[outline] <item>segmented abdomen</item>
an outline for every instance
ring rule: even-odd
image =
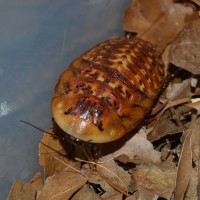
[[[113,141],[120,138],[138,125],[149,111],[163,84],[164,76],[164,64],[152,45],[149,43],[137,38],[133,39],[121,38],[116,38],[101,43],[74,60],[66,71],[64,71],[59,80],[55,89],[55,94],[51,104],[53,116],[58,126],[66,132],[74,137],[87,141],[95,143],[101,143]]]

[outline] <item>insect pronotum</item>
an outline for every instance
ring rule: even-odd
[[[145,116],[150,110],[154,101],[162,87],[164,80],[164,65],[159,55],[156,51],[153,45],[139,38],[129,39],[123,37],[108,40],[99,44],[75,59],[65,71],[61,75],[55,88],[55,93],[51,105],[52,113],[56,123],[63,131],[76,138],[93,143],[104,143],[113,141],[122,137],[133,129],[143,120]]]

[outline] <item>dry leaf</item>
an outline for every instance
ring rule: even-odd
[[[63,170],[63,169],[67,166],[55,159],[56,158],[57,158],[69,165],[79,169],[80,165],[80,163],[71,161],[67,156],[68,156],[69,152],[67,152],[67,146],[65,149],[64,147],[58,139],[48,134],[45,134],[41,141],[40,145],[39,146],[39,157],[40,165],[43,166],[45,174],[45,178],[49,176],[51,176]]]
[[[101,200],[102,198],[98,195],[95,193],[94,189],[88,187],[88,185],[84,185],[71,199],[72,200]]]
[[[129,173],[122,168],[118,166],[114,159],[120,155],[124,155],[128,157],[129,161],[136,160],[147,160],[153,162],[160,162],[161,153],[155,150],[154,150],[153,146],[146,138],[146,134],[145,129],[141,129],[140,133],[135,135],[116,149],[116,143],[105,144],[103,145],[102,154],[105,155],[100,158],[98,163],[99,163],[96,168],[99,174],[114,188],[120,192],[124,194],[127,194],[127,190],[134,192],[133,183],[131,184],[132,181]],[[106,156],[105,149],[108,154]],[[109,153],[109,149],[111,150]],[[119,161],[119,157],[117,160]]]
[[[179,83],[174,83],[169,87],[168,88],[167,92],[166,94],[168,99],[170,100],[174,100],[184,98],[190,98],[191,96],[191,87],[190,89],[191,82],[191,78],[189,78]]]
[[[200,155],[200,139],[199,135],[200,123],[200,118],[197,118],[191,125],[192,134],[191,141],[193,157],[193,166],[191,172],[191,174],[188,187],[185,195],[184,200],[189,200],[198,199],[197,191],[197,187],[200,179],[199,174],[200,176],[200,159],[199,161]]]
[[[99,185],[101,187],[104,192],[105,193],[101,194],[102,199],[105,199],[106,200],[111,198],[112,200],[112,197],[116,197],[117,196],[122,195],[122,194],[114,189],[100,176],[99,175],[96,171],[91,171],[88,177],[88,182],[92,184]]]
[[[43,186],[43,183],[41,173],[39,172],[37,172],[31,181],[30,184],[33,185],[34,188],[38,193],[39,189],[40,191]]]
[[[154,196],[162,197],[168,199],[170,199],[171,196],[175,186],[176,170],[175,166],[171,163],[167,162],[164,162],[159,164],[145,163],[138,165],[134,171],[133,169],[132,175],[133,177],[136,181],[140,197],[143,200],[152,200]]]
[[[135,193],[134,191],[134,194],[126,198],[126,200],[142,200],[140,199],[139,198],[139,194],[137,190]]]
[[[193,2],[200,6],[200,0],[192,0],[192,2]]]
[[[44,187],[42,189],[38,194],[37,196],[37,200],[64,200],[68,199],[78,190],[87,182],[87,178],[80,173],[76,172],[73,171],[68,169],[63,169],[65,170],[61,171],[55,175],[47,178],[45,181]]]
[[[128,191],[130,191],[129,188],[130,185],[132,180],[130,174],[126,171],[123,170],[123,168],[119,167],[112,157],[112,155],[109,155],[100,160],[101,162],[100,164],[96,166],[96,169],[100,176],[106,180],[111,186],[112,187],[123,194],[127,195]]]
[[[180,99],[172,101],[168,101],[168,102],[162,111],[156,115],[156,121],[154,122],[152,122],[151,127],[153,127],[153,131],[148,134],[148,140],[153,141],[157,140],[166,135],[171,134],[175,134],[178,132],[183,131],[183,129],[182,124],[179,128],[179,126],[174,126],[176,125],[171,122],[170,121],[170,114],[168,110],[169,109],[173,110],[174,105],[175,106],[179,106],[186,103],[190,102],[190,99],[188,98],[182,98],[184,99]],[[163,122],[162,115],[164,118],[166,114],[166,118]],[[179,119],[179,117],[177,121],[178,123]],[[178,112],[179,116],[181,115]],[[172,129],[171,130],[171,131],[168,130]],[[163,115],[164,113],[164,116]],[[173,130],[175,131],[172,131]]]
[[[112,195],[107,197],[108,198],[102,198],[105,200],[122,200],[123,199],[123,195],[120,193],[116,192]],[[127,200],[127,198],[125,199]]]
[[[170,62],[177,66],[189,71],[194,74],[200,75],[200,67],[199,69],[200,63],[200,18],[192,23],[187,26],[176,38],[171,45],[170,49],[169,58]]]
[[[172,118],[172,114],[167,110],[162,116],[159,120],[155,127],[152,131],[152,132],[148,134],[148,140],[152,142],[160,139],[167,135],[175,134],[180,131],[179,127],[171,120]]]
[[[185,192],[187,188],[191,174],[192,166],[192,156],[191,141],[192,131],[190,130],[188,130],[186,134],[186,136],[183,143],[182,148],[181,154],[179,160],[177,176],[176,183],[176,187],[174,191],[174,200],[182,200],[184,197]]]
[[[16,199],[23,200],[35,200],[36,192],[33,186],[29,183],[22,183],[15,181],[14,182],[9,195],[7,200],[18,200]]]
[[[171,0],[147,0],[149,1],[143,0],[133,0],[132,3],[124,13],[124,30],[130,32],[134,32],[138,33],[138,37],[148,41],[158,46],[162,51],[166,46],[182,29],[186,23],[188,16],[198,15],[194,13],[193,8],[190,6],[178,3],[175,3]]]
[[[168,74],[169,58],[170,44],[168,44],[162,53],[161,57],[162,55],[162,60],[165,66],[165,74]]]
[[[156,162],[160,162],[161,153],[155,150],[151,142],[148,141],[146,135],[146,131],[148,131],[147,129],[143,128],[142,128],[139,133],[136,134],[123,143],[124,144],[117,149],[116,148],[116,143],[111,143],[107,145],[104,146],[103,150],[107,150],[107,152],[110,148],[111,155],[112,158],[114,158],[120,155],[124,154],[129,157],[129,159],[143,160],[147,161]],[[104,157],[100,159],[102,160],[100,161],[104,161],[108,159],[107,157]],[[112,150],[115,149],[115,150],[113,153],[111,150]],[[121,142],[123,140],[122,138]]]
[[[197,111],[197,115],[199,115],[200,113],[200,101],[192,103],[190,103],[185,105],[196,110]]]

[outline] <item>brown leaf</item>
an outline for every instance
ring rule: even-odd
[[[142,200],[139,198],[139,194],[137,190],[135,193],[134,191],[134,194],[129,196],[129,197],[126,198],[126,200]]]
[[[16,199],[25,200],[35,200],[36,192],[33,186],[29,183],[22,183],[15,181],[14,182],[9,195],[8,200],[18,200]]]
[[[160,162],[161,153],[157,151],[154,150],[153,146],[146,138],[146,134],[145,129],[141,129],[140,133],[135,135],[124,143],[123,144],[123,145],[116,149],[116,143],[111,143],[107,145],[103,145],[103,147],[102,152],[106,149],[108,154],[100,158],[98,163],[99,163],[96,167],[97,172],[114,188],[120,192],[124,194],[127,194],[127,190],[133,192],[134,190],[134,186],[131,179],[130,174],[122,168],[118,166],[114,159],[120,155],[125,155],[129,161],[138,160],[142,161],[144,160],[148,160],[152,162]],[[108,152],[109,148],[115,151],[112,151]],[[119,157],[117,160],[119,161]],[[104,151],[103,156],[105,153]]]
[[[185,105],[196,110],[197,111],[197,115],[199,115],[200,113],[200,101],[198,101],[196,102],[187,104]]]
[[[170,100],[174,100],[184,98],[190,98],[191,96],[191,88],[190,90],[191,82],[191,78],[189,78],[179,83],[173,83],[169,88],[168,86],[167,94],[166,94],[168,99]]]
[[[152,132],[149,133],[147,137],[149,141],[154,142],[152,141],[160,140],[158,139],[162,138],[167,135],[175,134],[180,131],[180,130],[176,123],[169,119],[172,119],[172,115],[168,109],[166,112],[164,112],[160,119],[159,118],[158,122],[152,131]]]
[[[200,0],[192,0],[192,2],[193,2],[200,6]]]
[[[185,192],[188,186],[189,181],[191,173],[192,167],[192,156],[191,141],[192,131],[190,130],[188,130],[185,137],[182,147],[181,155],[180,156],[179,160],[177,176],[176,181],[176,186],[174,192],[174,200],[182,200],[184,197]]]
[[[199,135],[200,125],[200,118],[197,118],[191,125],[192,134],[191,141],[192,148],[193,162],[193,166],[191,172],[191,174],[188,187],[185,195],[184,200],[198,199],[199,196],[197,194],[197,187],[200,182],[200,139]]]
[[[91,171],[88,176],[88,182],[98,185],[102,186],[100,187],[106,192],[102,194],[101,197],[106,200],[108,199],[112,199],[112,197],[115,197],[119,195],[121,196],[122,194],[114,189],[100,176],[99,175],[96,171]]]
[[[156,115],[156,117],[155,122],[152,122],[151,127],[153,127],[152,133],[151,131],[147,136],[148,140],[153,141],[160,139],[162,137],[163,137],[168,134],[174,134],[178,132],[183,131],[183,128],[181,127],[175,126],[174,123],[170,122],[169,120],[170,112],[167,110],[171,108],[173,109],[174,106],[179,106],[186,103],[190,102],[190,99],[188,98],[182,98],[184,99],[179,99],[172,101],[168,101],[168,102],[162,111]]]
[[[130,174],[126,171],[123,170],[123,168],[119,167],[115,161],[113,159],[112,155],[111,155],[104,157],[104,159],[101,159],[101,163],[95,167],[100,176],[112,186],[110,187],[112,187],[123,194],[127,195],[129,188],[128,188],[131,182],[131,178]],[[107,160],[104,160],[105,159]],[[106,162],[103,162],[104,161]]]
[[[164,162],[159,164],[145,163],[138,165],[134,171],[133,169],[132,175],[133,177],[136,181],[140,197],[143,200],[151,200],[157,195],[158,197],[162,197],[168,199],[170,199],[171,196],[175,186],[176,170],[175,166],[171,163],[167,162]]]
[[[197,16],[197,12],[195,15],[191,6],[187,6],[183,4],[175,3],[171,0],[165,0],[167,1],[159,0],[133,0],[132,3],[124,13],[124,30],[130,32],[134,32],[138,33],[138,37],[148,41],[158,46],[159,49],[163,50],[166,46],[182,29],[186,23],[187,16],[193,16],[193,15]]]
[[[33,185],[34,188],[38,193],[39,189],[40,191],[43,186],[43,183],[41,173],[39,172],[37,172],[31,181],[30,184]]]
[[[187,26],[176,38],[171,45],[170,49],[169,58],[170,62],[177,66],[189,71],[194,74],[200,74],[200,67],[199,69],[200,63],[200,39],[199,41],[200,35],[200,18]]]
[[[116,192],[112,195],[107,197],[108,198],[102,198],[105,200],[122,200],[123,199],[123,195],[120,193]],[[127,198],[125,199],[127,200]]]
[[[37,196],[37,200],[64,200],[68,199],[78,190],[87,182],[87,178],[80,173],[72,171],[70,168],[70,170],[65,169],[62,171],[53,176],[48,177],[45,181],[44,187],[42,189],[38,194]]]
[[[134,159],[143,161],[160,162],[160,159],[161,153],[155,150],[152,144],[152,143],[147,140],[147,134],[148,130],[144,128],[142,128],[139,133],[138,133],[133,136],[128,140],[121,146],[117,149],[116,148],[115,143],[103,146],[107,151],[110,147],[110,149],[115,149],[115,151],[113,152],[111,152],[111,157],[114,158],[119,156],[120,155],[124,154],[130,158],[128,159]],[[104,157],[100,160],[102,161],[103,160],[104,161],[108,159],[107,157]]]
[[[82,200],[80,199],[85,200],[101,200],[102,198],[98,195],[95,193],[94,189],[90,188],[86,185],[85,185],[70,199],[73,200]]]
[[[58,139],[48,134],[45,134],[39,146],[39,161],[41,166],[43,166],[45,174],[45,178],[49,176],[51,176],[63,170],[63,169],[67,166],[55,159],[55,158],[59,159],[65,163],[78,169],[79,169],[80,165],[81,164],[77,162],[73,162],[67,157],[69,153],[68,152],[67,148],[64,148],[64,147]]]

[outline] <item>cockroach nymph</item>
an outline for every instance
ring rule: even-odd
[[[91,49],[74,60],[66,70],[61,75],[55,88],[55,93],[51,103],[53,117],[57,125],[66,133],[76,138],[92,143],[104,143],[113,141],[119,139],[137,126],[144,118],[150,110],[164,83],[164,65],[161,58],[153,45],[139,38],[133,38],[129,39],[124,37],[109,40],[101,43]]]

